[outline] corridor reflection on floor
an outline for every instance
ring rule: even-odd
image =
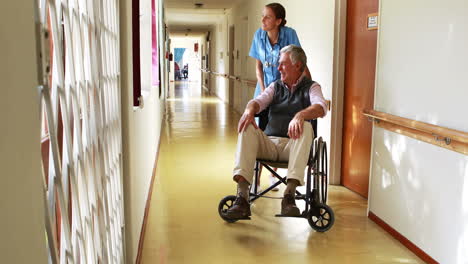
[[[142,255],[142,263],[198,263],[202,264],[243,263],[417,263],[424,263],[366,217],[367,201],[343,187],[331,186],[329,194],[329,205],[333,208],[336,215],[335,225],[328,232],[318,233],[312,230],[306,219],[274,218],[280,209],[280,200],[266,199],[258,199],[252,207],[252,220],[228,224],[218,216],[217,207],[220,200],[226,195],[235,194],[235,185],[231,179],[231,174],[237,137],[236,128],[239,115],[217,98],[201,95],[199,83],[185,81],[176,83],[167,102],[167,112],[162,136],[154,186]]]

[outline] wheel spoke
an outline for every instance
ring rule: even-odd
[[[222,210],[224,213],[228,211],[227,210],[233,206],[233,201],[231,200],[227,200],[224,204]]]

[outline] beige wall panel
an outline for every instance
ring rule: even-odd
[[[2,60],[0,64],[0,124],[0,165],[1,170],[0,199],[0,208],[2,217],[0,217],[0,254],[2,263],[48,263],[45,230],[41,164],[40,141],[39,104],[36,56],[36,46],[34,18],[34,1],[7,1],[2,3],[0,11],[0,34],[1,38],[0,53]]]

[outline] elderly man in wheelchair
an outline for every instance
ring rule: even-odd
[[[307,166],[318,163],[311,150],[314,139],[313,127],[310,121],[320,117],[324,117],[327,111],[327,104],[322,94],[320,85],[305,76],[304,71],[307,61],[306,55],[302,48],[292,45],[281,48],[278,68],[281,74],[281,79],[271,84],[257,97],[248,103],[238,125],[238,138],[233,179],[237,184],[237,195],[228,197],[222,200],[219,207],[219,212],[222,218],[228,222],[233,222],[244,219],[250,219],[250,204],[253,200],[250,193],[250,185],[258,181],[258,164],[265,166],[266,161],[277,162],[271,165],[275,167],[281,162],[287,162],[287,177],[283,178],[277,174],[278,182],[265,191],[269,191],[282,182],[286,184],[281,204],[281,214],[276,216],[301,217],[313,217],[308,221],[318,221],[313,224],[320,226],[319,220],[327,219],[326,229],[330,228],[333,215],[329,207],[320,203],[310,191],[311,187],[309,174],[307,194],[303,195],[296,191],[297,186],[305,185],[304,174]],[[264,131],[259,128],[254,120],[255,115],[264,110],[268,108],[268,122]],[[306,201],[306,210],[302,215],[296,204],[297,193]],[[314,203],[314,205],[323,205],[319,208],[312,208]],[[257,173],[254,180],[254,169]],[[312,212],[313,216],[309,216]]]

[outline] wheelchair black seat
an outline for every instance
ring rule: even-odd
[[[268,116],[269,108],[267,108],[254,116],[258,118],[258,127],[263,131],[265,130],[268,123]],[[316,119],[309,121],[311,122],[315,138],[317,135],[317,121]]]

